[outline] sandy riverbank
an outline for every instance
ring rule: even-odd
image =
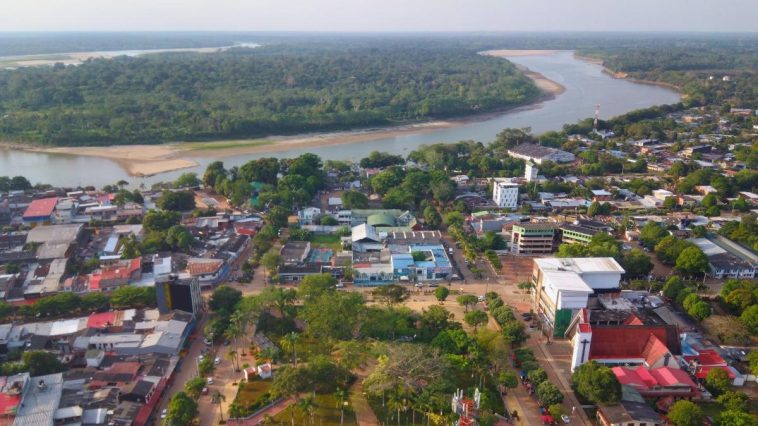
[[[196,159],[210,156],[221,158],[244,155],[273,153],[296,149],[304,149],[365,142],[371,140],[398,137],[414,134],[421,134],[489,119],[495,115],[503,114],[506,110],[459,119],[430,121],[391,127],[327,133],[319,133],[291,136],[273,136],[264,138],[244,140],[224,140],[213,142],[180,142],[158,145],[120,145],[104,147],[41,147],[23,144],[5,144],[11,148],[53,154],[90,156],[113,160],[123,167],[126,172],[133,176],[148,176],[198,166]],[[546,100],[565,92],[565,87],[537,72],[522,68],[526,75],[531,78],[544,94],[537,102]],[[496,50],[481,53],[497,57],[552,54],[557,51],[537,50],[516,51],[510,50]],[[518,108],[533,108],[533,103]]]
[[[198,165],[196,161],[183,158],[179,158],[181,151],[171,144],[163,145],[122,145],[103,147],[42,147],[24,144],[12,143],[6,143],[5,146],[15,149],[52,154],[86,156],[110,159],[118,163],[130,176],[148,176],[171,171],[194,167]]]

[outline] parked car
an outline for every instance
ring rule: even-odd
[[[208,377],[207,379],[207,383],[208,385],[212,385],[214,382],[212,377]]]
[[[160,416],[161,419],[165,419],[167,416],[167,409],[163,409]]]
[[[215,357],[214,361],[214,365],[219,365],[221,361],[220,357]]]
[[[212,341],[208,340],[210,339],[204,338],[203,341],[205,345],[210,346],[212,345]]]

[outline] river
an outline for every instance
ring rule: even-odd
[[[358,160],[374,150],[406,155],[411,151],[424,144],[457,142],[461,140],[492,141],[497,133],[506,128],[531,127],[536,134],[561,129],[564,124],[593,116],[596,105],[600,105],[600,118],[610,118],[630,111],[655,105],[677,103],[681,98],[677,92],[661,86],[645,84],[614,78],[605,73],[600,65],[577,59],[569,50],[546,55],[509,57],[510,61],[528,68],[564,86],[566,91],[552,99],[454,127],[348,144],[302,149],[295,149],[273,153],[220,158],[227,167],[243,164],[251,159],[267,156],[286,158],[298,156],[304,152],[311,152],[325,159]],[[147,185],[159,181],[168,181],[187,171],[196,172],[201,175],[207,165],[215,159],[211,150],[205,158],[192,158],[200,163],[197,167],[140,178],[129,176],[119,164],[108,159],[69,155],[39,153],[0,148],[0,175],[24,175],[33,183],[48,183],[61,186],[94,185],[98,186],[124,179],[133,185],[143,183]]]

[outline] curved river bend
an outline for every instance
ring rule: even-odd
[[[227,167],[243,164],[251,159],[267,156],[294,157],[306,152],[311,152],[325,159],[346,159],[357,160],[376,150],[405,155],[424,144],[457,142],[461,140],[492,141],[497,133],[506,128],[531,127],[535,133],[561,129],[565,123],[572,123],[593,115],[596,104],[601,105],[600,118],[610,118],[630,111],[655,105],[677,103],[681,95],[668,88],[612,78],[599,65],[576,59],[570,50],[547,55],[510,57],[510,61],[528,68],[564,86],[565,91],[553,99],[455,127],[347,144],[312,148],[302,148],[265,154],[254,154],[220,158]],[[99,186],[123,179],[134,184],[143,183],[147,185],[159,181],[168,181],[187,171],[197,172],[201,176],[207,164],[215,160],[211,150],[205,158],[192,158],[200,164],[196,167],[139,178],[128,175],[116,162],[107,159],[81,156],[39,153],[0,148],[0,175],[24,175],[33,183],[48,183],[60,186],[92,185]]]

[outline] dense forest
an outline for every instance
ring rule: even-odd
[[[0,138],[58,145],[92,145],[154,143],[167,141],[236,138],[382,125],[496,110],[529,102],[540,96],[539,89],[513,65],[505,60],[478,55],[472,50],[426,42],[404,44],[366,41],[354,44],[274,44],[255,49],[237,48],[210,54],[189,53],[152,55],[89,60],[78,66],[39,67],[0,71]]]
[[[605,66],[611,70],[626,73],[632,77],[644,80],[662,82],[674,85],[682,89],[687,102],[694,105],[703,105],[717,103],[725,103],[735,107],[758,108],[758,38],[742,38],[726,39],[716,38],[712,40],[679,40],[669,43],[641,43],[636,46],[611,46],[582,49],[578,53],[602,59]]]

